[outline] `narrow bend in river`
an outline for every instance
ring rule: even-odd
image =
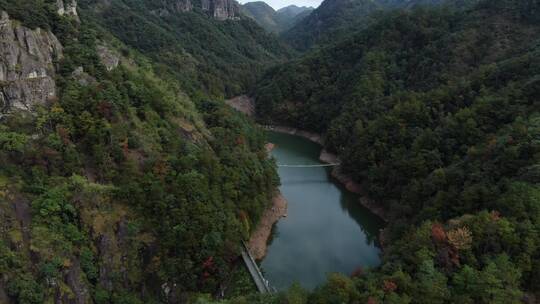
[[[338,272],[349,275],[356,269],[379,265],[379,249],[376,244],[376,239],[383,222],[359,204],[357,196],[348,192],[341,186],[331,180],[327,168],[287,168],[279,167],[279,173],[282,185],[280,189],[288,202],[288,216],[282,219],[276,224],[267,255],[262,262],[262,268],[269,282],[279,290],[287,289],[293,282],[299,282],[303,287],[311,289],[325,281],[327,273]],[[321,147],[301,137],[278,133],[268,132],[268,141],[277,145],[272,153],[278,164],[300,164],[305,165],[322,164],[318,159]]]

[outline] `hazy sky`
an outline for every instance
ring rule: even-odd
[[[276,10],[290,5],[318,7],[322,1],[323,0],[261,0],[268,4]],[[239,0],[239,2],[243,4],[249,2],[254,2],[257,0]]]

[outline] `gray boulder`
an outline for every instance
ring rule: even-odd
[[[56,96],[55,73],[55,63],[63,57],[62,46],[52,32],[37,28],[33,30],[23,26],[19,23],[10,19],[7,13],[3,11],[0,14],[0,59],[0,115],[16,109],[31,110],[34,105],[43,103]]]

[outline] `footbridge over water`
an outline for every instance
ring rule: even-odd
[[[328,167],[333,167],[341,165],[338,163],[331,163],[329,164],[324,164],[306,165],[298,165],[280,164],[276,165],[279,167],[298,168],[309,168]]]
[[[248,247],[245,242],[242,242],[241,249],[241,254],[244,262],[250,274],[260,293],[273,293],[277,290],[270,286],[269,281],[265,279],[263,275],[251,254]]]

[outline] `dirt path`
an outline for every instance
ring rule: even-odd
[[[277,192],[272,201],[273,205],[263,213],[261,220],[256,229],[252,234],[248,244],[251,253],[256,260],[260,260],[263,259],[267,251],[267,243],[272,231],[273,225],[281,218],[287,214],[287,201],[280,192]]]

